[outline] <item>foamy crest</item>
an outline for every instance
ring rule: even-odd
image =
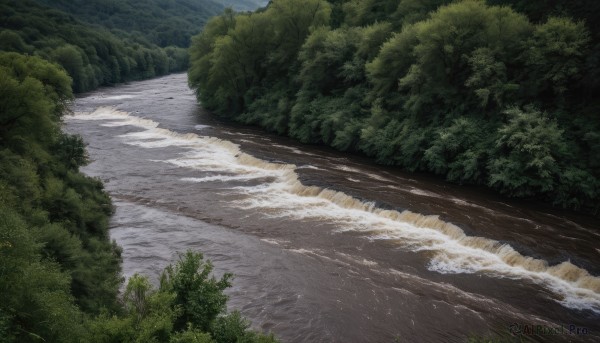
[[[130,99],[136,97],[133,95],[115,95],[117,96],[112,96],[102,97],[103,100],[117,100]]]
[[[210,176],[196,178],[183,178],[180,180],[184,181],[197,183],[218,181],[218,182],[241,181],[245,181],[257,179],[257,177],[242,175],[214,175]]]

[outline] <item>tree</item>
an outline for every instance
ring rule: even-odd
[[[581,79],[584,71],[585,60],[588,50],[590,38],[582,22],[577,23],[565,18],[550,17],[547,22],[537,27],[528,42],[529,49],[524,54],[529,71],[528,76],[528,86],[536,93],[542,95],[547,102],[561,103],[572,85]]]
[[[216,39],[227,34],[227,32],[235,26],[235,19],[233,11],[228,9],[222,15],[212,18],[206,25],[203,31],[198,35],[193,37],[190,49],[190,65],[188,73],[188,82],[191,88],[195,89],[198,100],[202,101],[207,108],[214,109],[224,109],[228,106],[223,107],[222,101],[216,97],[216,88],[211,85],[212,81],[212,76],[210,72],[213,62],[213,53]]]
[[[80,52],[73,45],[65,45],[54,50],[51,55],[52,59],[63,67],[74,80],[73,89],[76,92],[80,92],[87,89],[87,84],[88,82],[86,72],[85,72],[83,59]]]
[[[438,129],[436,133],[437,136],[432,145],[424,152],[424,158],[430,170],[436,173],[444,175],[451,181],[480,183],[485,181],[485,163],[487,159],[487,142],[483,133],[486,127],[483,122],[467,118],[458,118],[452,122],[450,126]]]
[[[274,25],[273,29],[275,45],[275,49],[269,54],[270,67],[275,68],[276,75],[286,75],[280,73],[294,64],[300,48],[312,29],[329,24],[331,8],[327,1],[319,0],[294,1],[292,0],[273,0],[265,13],[272,20]]]
[[[498,130],[498,134],[495,144],[495,151],[488,165],[490,177],[489,185],[510,196],[525,197],[547,193],[555,189],[561,171],[559,161],[565,158],[567,149],[562,130],[558,128],[557,124],[539,111],[531,108],[524,111],[517,108],[510,108],[505,112],[508,117],[508,122]]]
[[[0,205],[0,319],[3,323],[4,339],[9,342],[13,341],[24,342],[54,341],[59,342],[79,342],[83,337],[84,333],[81,318],[82,314],[78,310],[69,291],[70,280],[68,276],[60,271],[56,263],[42,260],[39,254],[39,245],[23,220],[15,211]]]
[[[236,312],[225,314],[225,305],[227,298],[223,293],[224,289],[230,285],[231,274],[226,274],[219,280],[209,276],[212,270],[212,264],[208,261],[204,262],[201,254],[189,251],[181,255],[177,264],[166,267],[161,278],[159,289],[153,288],[147,277],[136,274],[129,279],[123,298],[125,309],[124,315],[118,316],[104,312],[88,324],[93,342],[161,342],[184,343],[234,343],[238,342],[251,343],[273,343],[277,342],[272,335],[266,336],[249,330],[249,323]]]
[[[436,110],[440,107],[451,108],[466,108],[465,99],[473,99],[473,93],[465,92],[464,85],[468,82],[470,75],[469,60],[463,57],[471,55],[478,49],[487,48],[497,54],[499,62],[508,61],[520,51],[519,43],[530,33],[531,27],[527,19],[507,8],[487,7],[482,1],[463,1],[441,8],[432,15],[430,20],[417,23],[415,28],[418,42],[414,47],[415,61],[399,81],[400,90],[408,92],[408,97],[403,107],[415,113]],[[481,99],[481,94],[476,94]]]
[[[211,324],[219,315],[225,311],[227,298],[222,292],[231,285],[232,274],[226,273],[220,280],[210,275],[213,269],[211,261],[204,262],[202,254],[189,251],[181,255],[176,265],[167,267],[161,278],[160,291],[175,294],[174,304],[181,307],[181,314],[177,316],[174,326],[175,330],[184,330],[190,323],[195,327],[205,331],[209,330]]]
[[[30,53],[33,49],[33,47],[26,44],[19,34],[17,32],[10,30],[4,30],[0,32],[0,51],[12,51],[22,53]]]

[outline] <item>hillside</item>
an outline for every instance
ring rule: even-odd
[[[269,3],[269,0],[215,0],[222,4],[226,7],[230,7],[236,11],[252,11],[265,6]]]
[[[207,0],[126,0],[117,1],[111,0],[35,0],[39,3],[66,12],[84,22],[100,25],[110,30],[123,31],[127,33],[141,36],[153,43],[162,47],[171,46],[188,48],[190,37],[199,32],[209,18],[221,12],[224,7],[219,1]]]

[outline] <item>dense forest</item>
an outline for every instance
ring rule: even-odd
[[[116,296],[120,282],[120,250],[108,240],[108,218],[112,210],[109,199],[98,180],[88,178],[78,172],[78,168],[87,161],[81,138],[60,133],[60,118],[65,112],[72,95],[69,76],[54,65],[39,58],[11,53],[0,53],[0,185],[0,336],[7,341],[35,341],[37,336],[49,341],[72,341],[67,337],[81,333],[81,313],[97,313],[101,307],[111,310],[117,308]]]
[[[190,60],[189,81],[203,105],[221,116],[293,137],[305,143],[326,144],[344,151],[360,152],[373,157],[379,163],[438,174],[453,182],[489,187],[506,196],[546,201],[560,207],[600,214],[600,64],[599,3],[595,1],[425,0],[273,0],[266,9],[251,13],[225,12],[209,21],[202,32],[193,38]]]
[[[0,0],[0,51],[9,51],[38,56],[61,65],[73,80],[73,89],[76,93],[88,91],[99,87],[127,81],[148,78],[187,69],[188,55],[186,49],[173,46],[160,48],[141,37],[133,35],[116,35],[101,27],[93,27],[84,23],[72,16],[58,10],[43,6],[32,0]]]
[[[142,37],[148,41],[161,47],[174,46],[185,48],[189,46],[191,36],[198,33],[209,18],[220,13],[224,7],[219,0],[124,0],[119,1],[109,0],[36,0],[40,3],[68,13],[82,21],[89,23],[97,24],[109,29],[118,35]]]
[[[146,276],[136,275],[129,280],[121,300],[117,295],[122,281],[120,274],[120,249],[108,237],[108,219],[112,212],[112,205],[99,180],[87,177],[79,172],[79,167],[88,163],[82,138],[60,132],[61,117],[67,112],[72,96],[71,79],[60,67],[38,57],[0,51],[0,190],[0,342],[275,342],[275,338],[256,333],[248,329],[249,325],[237,312],[227,314],[224,290],[231,285],[231,275],[225,274],[220,280],[212,276],[212,264],[197,253],[189,252],[182,255],[176,264],[165,269],[158,289],[153,289]]]

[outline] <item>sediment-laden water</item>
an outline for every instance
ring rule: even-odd
[[[156,279],[162,268],[176,259],[177,253],[190,249],[202,251],[214,263],[218,272],[233,272],[236,276],[230,294],[230,307],[240,309],[257,330],[272,331],[285,342],[434,342],[463,341],[472,335],[510,335],[519,328],[529,337],[530,329],[540,330],[534,341],[597,341],[600,337],[600,227],[594,218],[564,213],[521,202],[508,201],[483,190],[450,185],[439,180],[373,165],[369,160],[295,142],[254,129],[220,122],[200,107],[186,83],[185,75],[177,75],[100,90],[78,98],[74,105],[74,115],[66,119],[66,130],[84,136],[92,162],[83,171],[104,181],[117,206],[111,235],[123,248],[125,277],[141,271]]]

